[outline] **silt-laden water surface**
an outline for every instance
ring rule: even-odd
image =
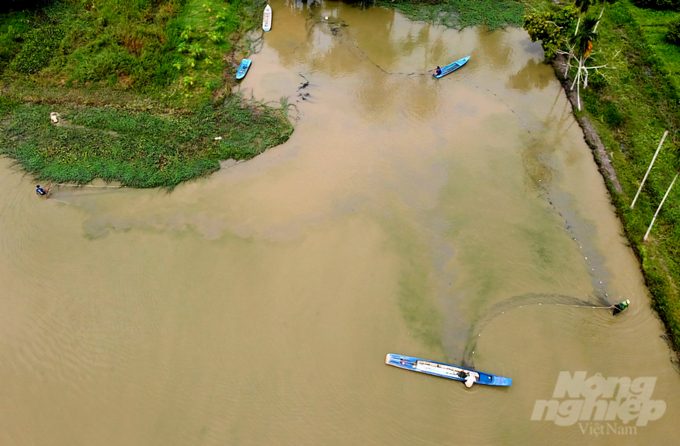
[[[273,0],[273,29],[254,45],[253,64],[240,89],[249,97],[275,104],[285,97],[297,128],[289,141],[250,161],[228,166],[211,176],[179,187],[175,191],[60,187],[47,202],[33,196],[33,181],[12,167],[10,159],[0,160],[0,327],[1,443],[9,445],[499,445],[666,444],[678,435],[680,381],[631,250],[627,248],[601,178],[550,66],[542,64],[542,50],[521,30],[460,32],[409,20],[386,8],[361,9],[334,2],[306,4]],[[651,400],[665,402],[664,414],[642,427],[615,414],[609,421],[586,414],[569,426],[531,418],[537,400],[551,400],[561,371],[625,378],[655,377]],[[384,366],[388,351],[471,366],[514,379],[511,388],[476,387]],[[432,78],[430,69],[470,55],[468,65],[439,81]],[[607,310],[587,307],[605,305],[630,298],[632,309],[615,319]]]

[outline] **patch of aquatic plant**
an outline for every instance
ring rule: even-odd
[[[41,181],[83,184],[99,178],[135,187],[163,187],[172,188],[182,182],[219,170],[219,160],[230,158],[239,160],[251,158],[269,148],[285,142],[292,132],[292,127],[282,111],[257,104],[244,105],[239,96],[232,96],[226,104],[217,106],[209,102],[191,113],[157,114],[134,112],[107,107],[77,107],[61,110],[59,126],[50,122],[51,106],[30,104],[0,103],[0,110],[5,112],[1,122],[3,142],[0,152],[15,158],[22,167]]]
[[[526,9],[522,3],[512,0],[430,0],[398,1],[379,0],[375,4],[386,7],[394,7],[412,20],[425,21],[446,26],[451,28],[460,29],[473,26],[485,26],[490,30],[514,26],[520,26]]]

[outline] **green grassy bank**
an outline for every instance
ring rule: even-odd
[[[677,288],[680,283],[680,184],[676,183],[657,218],[647,241],[642,240],[657,209],[680,166],[680,158],[678,150],[680,123],[679,107],[680,103],[680,48],[665,42],[665,29],[669,20],[680,13],[652,11],[638,8],[626,0],[620,0],[612,5],[606,5],[593,47],[596,59],[589,66],[607,64],[609,68],[594,72],[586,89],[581,89],[583,112],[576,111],[577,116],[586,116],[595,127],[613,164],[623,192],[619,194],[608,180],[609,191],[631,245],[639,259],[646,283],[653,297],[654,306],[667,328],[670,342],[680,352],[680,295]],[[629,208],[665,130],[670,132],[634,208]],[[545,2],[536,2],[536,9],[545,11],[559,7]],[[591,14],[599,14],[602,6],[591,7]]]
[[[658,313],[666,325],[676,350],[680,350],[680,295],[677,288],[680,283],[680,184],[676,184],[667,199],[646,242],[643,238],[659,205],[680,165],[678,157],[679,103],[678,76],[676,68],[680,62],[680,48],[669,48],[658,31],[663,22],[654,27],[642,26],[640,19],[647,19],[654,14],[637,8],[626,1],[619,1],[607,11],[600,30],[602,51],[611,56],[617,51],[622,51],[614,61],[615,70],[607,70],[604,78],[587,90],[583,96],[586,113],[591,115],[602,140],[609,152],[624,192],[620,194],[610,191],[628,237],[641,262],[642,269]],[[665,130],[670,133],[633,209],[630,206]]]
[[[119,181],[122,185],[142,188],[153,187],[172,188],[180,183],[219,170],[219,160],[231,158],[238,160],[252,158],[266,149],[284,142],[292,132],[292,127],[281,110],[259,105],[243,106],[239,96],[233,95],[224,104],[216,105],[209,102],[188,112],[159,115],[151,113],[126,111],[110,107],[68,107],[60,113],[58,126],[50,122],[51,105],[12,103],[2,104],[5,112],[0,137],[0,151],[17,160],[25,170],[43,182],[84,184],[99,178],[109,181]]]
[[[136,187],[173,187],[181,182],[216,171],[222,158],[247,159],[287,140],[292,131],[285,109],[250,103],[230,94],[234,82],[234,65],[248,49],[242,34],[254,27],[263,6],[250,0],[235,0],[231,3],[219,0],[57,0],[38,10],[14,12],[0,15],[0,152],[14,158],[26,170],[42,181],[85,183],[100,178]],[[60,125],[50,123],[50,112],[60,113]]]
[[[53,0],[48,6],[34,11],[11,12],[0,16],[0,74],[6,83],[31,83],[44,87],[87,88],[93,90],[105,88],[140,93],[176,107],[194,105],[211,96],[231,79],[225,79],[224,70],[232,71],[226,62],[241,34],[255,25],[254,17],[262,8],[251,0],[235,0],[230,3],[220,0]]]

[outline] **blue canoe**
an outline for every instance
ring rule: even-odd
[[[239,67],[236,75],[236,79],[242,79],[246,74],[252,62],[250,59],[243,59]]]
[[[440,69],[443,71],[440,75],[433,74],[434,77],[438,79],[449,74],[463,66],[470,58],[470,56],[467,56],[452,63]]]
[[[513,381],[509,378],[493,375],[462,367],[413,357],[394,354],[391,353],[386,355],[386,364],[404,369],[464,382],[467,387],[471,387],[474,384],[479,384],[495,386],[510,386]]]

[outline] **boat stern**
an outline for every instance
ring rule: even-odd
[[[505,386],[503,387],[511,386],[512,382],[512,378],[503,377],[501,376],[482,373],[478,382],[474,384],[481,384],[493,386]]]
[[[494,376],[492,380],[492,384],[490,385],[499,386],[511,386],[512,382],[512,379],[510,378],[498,376]]]

